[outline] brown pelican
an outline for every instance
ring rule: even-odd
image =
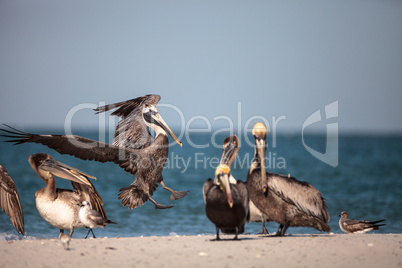
[[[255,155],[247,176],[247,186],[251,200],[254,204],[263,214],[265,220],[274,221],[280,224],[277,235],[283,236],[289,226],[294,226],[311,227],[321,231],[330,232],[330,227],[326,224],[329,220],[329,215],[325,201],[320,192],[312,185],[306,182],[300,181],[292,177],[266,172],[265,162],[266,138],[267,130],[264,124],[260,123],[255,123],[252,133],[255,138]]]
[[[10,218],[11,222],[16,229],[19,234],[25,235],[24,230],[24,223],[23,212],[21,206],[19,197],[16,186],[14,182],[7,172],[5,168],[0,164],[0,207]]]
[[[237,240],[238,234],[244,232],[244,225],[249,215],[248,211],[249,207],[248,202],[248,192],[245,184],[241,181],[237,182],[234,178],[229,181],[231,175],[229,166],[221,164],[217,168],[215,174],[215,180],[207,179],[203,186],[203,194],[205,205],[206,214],[209,220],[215,224],[216,228],[216,240],[220,240],[219,233],[220,228],[224,233],[224,230],[235,230],[235,235],[234,239]]]
[[[40,216],[53,226],[60,229],[59,239],[66,229],[70,229],[70,238],[75,229],[84,227],[83,223],[80,222],[78,214],[79,214],[80,205],[83,201],[87,201],[102,215],[106,218],[106,214],[103,207],[103,202],[100,196],[88,178],[95,178],[74,168],[57,161],[49,155],[44,153],[40,153],[29,156],[28,160],[34,170],[41,179],[45,181],[46,185],[45,187],[35,192],[36,206],[39,212]],[[54,175],[71,181],[74,191],[65,189],[56,188],[56,183]]]
[[[377,224],[386,220],[384,219],[376,221],[363,221],[352,219],[348,219],[348,214],[346,211],[342,211],[340,215],[339,225],[341,230],[345,233],[354,233],[363,234],[370,231],[374,230],[378,230],[380,226],[383,226],[387,224]]]
[[[96,238],[94,234],[92,229],[96,228],[98,227],[103,228],[108,224],[116,224],[116,223],[102,216],[97,210],[91,209],[91,204],[87,201],[83,201],[79,212],[79,218],[84,227],[88,228],[89,230],[86,237],[85,236],[86,239],[91,231],[94,239],[95,238]]]
[[[120,189],[119,199],[122,199],[122,205],[127,206],[131,209],[135,208],[145,203],[148,199],[155,204],[156,208],[163,209],[173,207],[159,204],[151,197],[156,189],[158,182],[165,189],[171,192],[171,199],[178,199],[186,196],[188,191],[175,191],[167,187],[164,183],[162,175],[162,171],[168,155],[168,132],[181,147],[181,143],[167,125],[158,112],[155,106],[160,101],[160,96],[156,95],[148,95],[146,96],[101,107],[94,110],[98,113],[104,112],[118,107],[112,114],[122,118],[116,128],[113,144],[108,144],[74,135],[41,135],[25,133],[10,127],[12,130],[0,129],[12,135],[1,135],[14,139],[9,141],[18,144],[30,142],[39,143],[47,146],[62,154],[68,154],[84,160],[93,160],[101,162],[113,162],[117,164],[126,171],[137,175],[134,181],[130,186]],[[148,128],[154,129],[155,134],[155,138],[150,135]]]
[[[233,135],[228,137],[224,140],[223,147],[223,152],[221,157],[220,164],[227,164],[230,168],[235,159],[238,153],[239,149],[239,145],[240,143],[238,137],[235,135]],[[265,226],[265,220],[262,212],[255,206],[251,200],[249,200],[249,209],[250,217],[249,221],[262,222],[262,230],[259,234],[268,234],[268,232]],[[229,178],[231,179],[234,177],[232,176]]]

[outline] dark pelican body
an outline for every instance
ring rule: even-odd
[[[156,208],[162,209],[173,207],[159,204],[151,197],[157,186],[156,183],[160,183],[162,187],[172,193],[171,199],[178,199],[186,196],[188,191],[175,191],[165,186],[162,175],[162,171],[168,155],[168,147],[169,145],[167,133],[169,133],[177,143],[181,145],[180,142],[163,120],[157,111],[156,106],[160,99],[159,95],[149,95],[101,107],[94,110],[98,113],[117,108],[112,114],[122,118],[116,128],[113,144],[108,144],[74,135],[40,135],[25,133],[12,128],[12,130],[0,129],[9,134],[1,136],[14,138],[8,142],[14,142],[18,144],[29,142],[39,143],[47,146],[62,154],[68,154],[84,160],[93,160],[101,162],[113,162],[117,164],[126,171],[136,176],[135,180],[130,186],[120,189],[119,199],[122,199],[122,204],[132,209],[144,204],[148,199],[155,204]],[[155,132],[155,138],[150,135],[148,128],[152,128]]]
[[[311,227],[321,231],[330,232],[330,227],[326,224],[329,220],[329,215],[325,201],[320,192],[312,185],[306,182],[300,181],[292,177],[266,172],[265,167],[265,149],[266,151],[265,139],[267,131],[265,125],[258,123],[253,127],[253,134],[256,140],[255,155],[254,160],[250,167],[246,182],[250,197],[250,199],[254,204],[263,214],[264,219],[268,221],[274,221],[280,224],[277,235],[284,235],[288,227],[296,226],[305,227]]]
[[[249,216],[249,207],[248,203],[249,199],[246,185],[240,181],[237,182],[230,174],[230,168],[226,165],[222,164],[216,169],[215,180],[207,179],[203,186],[203,194],[205,205],[206,214],[209,220],[215,224],[216,228],[216,240],[220,240],[219,235],[220,228],[225,233],[235,233],[234,239],[237,239],[238,234],[244,232],[244,225]]]
[[[16,229],[19,234],[25,235],[24,230],[24,222],[23,213],[20,202],[19,196],[14,182],[7,172],[5,168],[0,164],[0,207],[10,218],[11,222]]]
[[[86,239],[91,231],[94,239],[95,238],[96,238],[94,234],[92,229],[96,228],[98,227],[103,228],[108,224],[116,224],[116,223],[102,216],[103,215],[96,210],[90,208],[92,207],[88,201],[83,201],[79,212],[79,218],[84,227],[88,228],[89,230],[86,237],[85,236]]]
[[[348,214],[346,211],[342,211],[340,215],[339,225],[341,230],[345,233],[354,233],[363,234],[370,231],[374,230],[378,230],[380,226],[383,226],[387,224],[377,224],[386,220],[384,219],[376,221],[363,221],[359,220],[351,219],[348,218]]]
[[[32,167],[39,177],[45,181],[46,185],[45,187],[35,192],[35,196],[36,206],[41,217],[54,227],[60,229],[60,238],[65,229],[70,229],[70,238],[75,229],[85,227],[80,221],[79,217],[80,203],[87,201],[102,215],[106,218],[106,214],[103,207],[103,202],[100,196],[88,178],[90,176],[76,169],[54,160],[51,156],[44,153],[40,153],[29,156],[28,160]],[[56,188],[56,182],[53,175],[70,180],[75,191]]]

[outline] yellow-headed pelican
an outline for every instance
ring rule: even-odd
[[[234,240],[238,239],[238,234],[244,232],[244,225],[249,216],[248,192],[245,184],[240,181],[236,182],[235,178],[229,179],[231,176],[229,165],[221,164],[217,168],[215,174],[215,180],[207,179],[203,186],[203,194],[205,205],[206,214],[208,218],[216,227],[216,240],[220,240],[219,234],[219,230],[235,230],[235,235]]]
[[[289,176],[279,175],[274,173],[266,172],[265,159],[266,144],[265,142],[267,131],[266,126],[262,123],[255,123],[252,133],[255,138],[255,154],[254,159],[249,169],[246,184],[250,195],[250,199],[254,204],[263,214],[265,220],[270,221],[274,221],[280,224],[277,235],[281,236],[284,235],[288,227],[296,226],[307,227],[311,227],[321,231],[329,232],[331,230],[327,223],[329,220],[329,215],[325,201],[322,195],[314,186],[309,183],[301,181]]]

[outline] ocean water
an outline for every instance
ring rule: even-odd
[[[26,238],[19,235],[4,212],[0,210],[0,240],[21,239],[54,238],[58,236],[59,230],[51,226],[40,217],[35,205],[34,192],[46,185],[32,169],[27,161],[28,156],[35,153],[44,152],[50,154],[57,160],[97,177],[93,183],[103,199],[106,212],[109,219],[119,224],[109,225],[104,229],[94,229],[96,237],[125,237],[215,234],[215,228],[205,215],[202,193],[202,185],[206,179],[213,176],[222,152],[221,143],[230,134],[222,132],[214,136],[210,134],[190,134],[182,136],[183,148],[172,142],[169,151],[169,155],[163,174],[166,185],[176,190],[191,190],[185,198],[174,201],[169,200],[170,194],[159,186],[153,197],[161,204],[174,205],[174,209],[156,210],[151,202],[147,202],[142,206],[132,210],[122,206],[117,198],[120,189],[132,183],[134,177],[112,163],[99,163],[92,161],[84,161],[70,156],[62,155],[42,145],[32,144],[13,145],[4,142],[5,138],[0,137],[0,162],[6,169],[15,182],[21,199],[25,222]],[[340,211],[346,210],[351,218],[370,220],[386,219],[386,225],[375,233],[402,233],[402,136],[388,135],[371,136],[355,135],[340,135],[338,152],[339,165],[333,167],[316,158],[307,151],[300,135],[292,135],[278,134],[275,141],[268,137],[267,164],[269,171],[282,174],[290,174],[298,179],[312,184],[325,196],[331,219],[329,223],[334,233],[341,233],[338,224]],[[238,157],[232,166],[232,173],[236,179],[245,181],[248,169],[254,154],[254,140],[251,136],[241,136],[241,146]],[[325,153],[326,139],[325,135],[311,135],[305,138],[305,144],[317,151]],[[288,232],[295,234],[316,234],[321,232],[311,228],[289,228]],[[261,223],[249,223],[244,230],[248,233],[258,233],[261,229]],[[96,132],[75,132],[75,134],[98,140],[100,135]],[[71,183],[62,179],[57,179],[57,187],[71,189]],[[74,233],[74,238],[82,238],[87,234],[87,229],[77,229]],[[279,226],[276,222],[266,223],[269,233],[275,232]],[[33,130],[34,133],[47,134],[63,134],[63,131]]]

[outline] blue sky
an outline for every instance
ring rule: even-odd
[[[254,116],[264,117],[272,125],[279,117],[278,130],[300,131],[307,118],[318,110],[324,111],[326,105],[338,101],[338,117],[330,119],[339,124],[339,130],[347,132],[402,132],[402,1],[189,1],[0,1],[0,82],[1,86],[0,111],[0,122],[22,128],[31,127],[63,127],[68,116],[76,127],[98,127],[99,118],[89,108],[99,104],[116,102],[152,93],[162,95],[160,113],[171,127],[207,128],[208,124],[215,129],[230,127],[230,119],[235,127],[243,127]],[[312,129],[324,130],[326,122],[316,124]]]

